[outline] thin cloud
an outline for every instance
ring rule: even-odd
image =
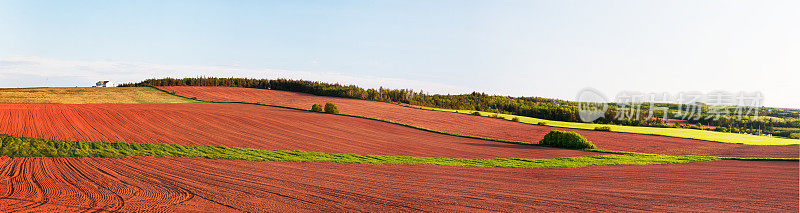
[[[340,73],[281,70],[271,69],[245,69],[232,66],[209,66],[169,65],[134,62],[73,61],[33,57],[12,57],[0,59],[0,76],[6,76],[0,80],[0,88],[15,87],[70,86],[92,86],[96,81],[108,80],[114,83],[137,82],[145,79],[171,77],[176,78],[205,76],[212,77],[278,78],[298,79],[348,84],[352,84],[367,88],[377,88],[382,86],[386,88],[408,88],[433,93],[448,93],[453,94],[471,92],[468,88],[432,82],[393,78],[386,78],[367,76],[353,76]]]

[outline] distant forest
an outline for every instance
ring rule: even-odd
[[[353,85],[302,80],[200,77],[178,79],[172,78],[150,79],[137,83],[126,83],[118,86],[125,87],[154,86],[219,86],[267,89],[307,93],[316,95],[408,104],[422,106],[450,109],[484,111],[511,114],[558,121],[581,122],[578,115],[578,103],[570,101],[549,98],[533,97],[517,97],[490,95],[483,93],[474,92],[467,94],[453,95],[427,94],[421,91],[416,91],[408,89],[366,89]],[[620,114],[621,105],[611,103],[605,118],[597,119],[594,123],[675,128],[690,128],[729,132],[739,132],[755,134],[769,134],[796,139],[800,133],[800,109],[771,108],[763,107],[750,115],[758,114],[760,119],[754,119],[750,116],[745,116],[742,120],[724,116],[716,119],[708,114],[710,106],[698,103],[699,113],[699,119],[683,121],[679,123],[669,122],[662,119],[647,119],[650,103],[643,104],[641,110],[632,116],[626,116],[622,119],[616,119]],[[652,106],[667,108],[668,119],[680,119],[678,112],[680,105],[663,103],[657,103]],[[663,117],[664,110],[654,112],[653,117]],[[702,126],[710,126],[716,128],[707,128]]]

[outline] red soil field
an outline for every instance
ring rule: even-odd
[[[596,155],[600,153],[512,144],[444,135],[372,120],[358,118],[247,104],[71,104],[46,105],[5,104],[0,106],[0,134],[49,139],[95,142],[123,142],[226,146],[264,149],[313,151],[333,153],[372,154],[432,157],[485,158],[545,158]]]
[[[388,120],[440,131],[491,138],[537,143],[549,130],[565,130],[579,133],[594,143],[599,149],[673,155],[702,155],[732,157],[764,157],[795,158],[800,157],[800,146],[792,145],[762,146],[712,142],[699,140],[637,134],[571,129],[532,125],[498,119],[453,113],[416,109],[389,103],[332,97],[317,96],[308,94],[273,90],[227,87],[199,87],[165,86],[160,88],[187,97],[196,97],[202,100],[256,102],[273,105],[286,106],[305,109],[316,103],[335,102],[341,113],[357,115]]]
[[[321,163],[263,162],[176,157],[137,157],[121,159],[86,158],[14,158],[0,157],[0,212],[23,210],[40,212],[100,210],[111,211],[248,211],[253,212],[306,210],[311,211],[496,211],[530,212],[535,211],[705,211],[798,212],[798,162],[733,161],[694,162],[681,164],[634,166],[598,166],[582,168],[553,168],[533,169],[456,167],[425,165],[373,165]]]

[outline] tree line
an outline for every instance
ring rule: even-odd
[[[408,104],[414,105],[448,109],[484,111],[517,115],[552,120],[574,122],[580,122],[577,102],[549,98],[535,97],[516,97],[492,95],[476,92],[465,94],[453,95],[427,94],[421,91],[416,92],[410,89],[386,89],[381,87],[377,89],[365,89],[357,86],[306,80],[200,77],[196,78],[172,78],[148,79],[138,83],[126,83],[118,86],[125,87],[152,86],[217,86],[267,89],[307,93],[316,95]],[[758,120],[723,118],[718,120],[708,119],[708,106],[700,103],[699,120],[687,120],[685,124],[671,124],[662,119],[651,117],[663,117],[663,112],[656,111],[648,120],[649,104],[645,103],[639,112],[634,116],[617,119],[622,111],[622,106],[611,103],[605,117],[598,119],[594,123],[641,126],[703,129],[702,125],[725,127],[716,131],[774,134],[781,134],[777,127],[783,127],[796,128],[800,126],[800,122],[797,118],[800,113],[798,109],[766,108],[762,107],[757,113],[761,115],[773,116],[780,119],[762,119]],[[674,104],[658,103],[653,106],[667,108],[668,117],[673,119],[682,117],[675,112],[680,106]]]
[[[123,87],[154,86],[219,86],[267,89],[307,93],[316,95],[377,101],[403,103],[415,105],[448,109],[473,110],[512,114],[554,120],[579,122],[577,115],[577,110],[574,103],[562,100],[537,97],[520,97],[496,96],[475,92],[469,94],[455,95],[431,95],[409,89],[364,89],[354,85],[344,85],[336,83],[328,83],[316,81],[284,79],[223,78],[211,77],[200,77],[198,78],[172,78],[148,79],[138,83],[125,83],[118,86]]]

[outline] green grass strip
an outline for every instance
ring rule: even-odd
[[[173,144],[121,143],[97,142],[84,142],[41,139],[0,135],[0,155],[12,157],[86,157],[119,158],[134,156],[151,156],[200,157],[212,159],[228,159],[258,161],[317,162],[372,164],[434,165],[458,166],[467,167],[498,167],[531,168],[559,167],[570,168],[601,165],[641,165],[682,163],[696,161],[711,161],[722,159],[717,157],[695,156],[674,156],[632,153],[618,155],[613,154],[578,157],[571,157],[540,159],[514,158],[476,159],[398,156],[348,154],[279,150],[268,150],[215,146],[177,145]]]
[[[735,160],[756,161],[800,161],[800,158],[757,158],[737,157],[716,157],[722,160]],[[592,149],[584,150],[584,151],[588,151],[601,153],[616,154],[624,155],[635,154],[644,154],[642,153],[633,152],[619,151],[608,150]],[[716,156],[712,156],[710,157],[714,157]]]

